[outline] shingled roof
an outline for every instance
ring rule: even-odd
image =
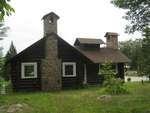
[[[49,16],[55,17],[55,18],[59,19],[59,16],[54,13],[55,12],[51,12],[49,13],[45,15],[44,15],[42,19],[44,19],[48,17]]]
[[[105,44],[101,39],[97,39],[85,38],[77,38],[74,44],[74,45],[78,45],[78,43],[83,44]]]
[[[107,32],[104,37],[107,37],[109,35],[115,35],[119,36],[119,34],[114,32]]]
[[[131,60],[118,50],[116,49],[106,48],[102,48],[95,50],[83,50],[79,48],[76,47],[76,49],[88,58],[95,63],[101,63],[105,61],[109,61],[115,63],[126,63],[131,62]]]

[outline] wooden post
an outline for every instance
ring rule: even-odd
[[[84,64],[84,79],[83,84],[87,84],[87,73],[86,64]]]

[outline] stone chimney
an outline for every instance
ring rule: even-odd
[[[107,32],[104,37],[106,37],[106,47],[109,48],[118,49],[118,38],[119,34],[114,32]]]
[[[59,18],[59,16],[52,12],[50,13],[49,13],[44,16],[43,16],[42,20],[43,18],[43,23],[44,33],[44,37],[47,33],[48,34],[52,32],[56,33],[57,35],[57,21]]]
[[[43,17],[44,23],[44,36],[46,36],[45,39],[45,49],[44,54],[45,52],[45,56],[41,61],[41,87],[42,91],[49,91],[56,90],[60,90],[62,86],[61,79],[61,59],[59,59],[58,54],[58,36],[53,33],[57,33],[57,20],[60,18],[57,15],[52,12]],[[50,35],[47,35],[48,34]]]

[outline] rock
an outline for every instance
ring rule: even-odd
[[[0,112],[3,111],[5,111],[7,108],[7,106],[0,106]]]
[[[150,110],[148,110],[147,113],[150,113]]]
[[[12,105],[8,108],[7,113],[11,113],[20,112],[29,107],[28,106],[27,104],[14,104]]]
[[[98,100],[109,99],[113,97],[110,95],[103,95],[97,98]]]

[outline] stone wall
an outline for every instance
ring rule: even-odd
[[[41,65],[41,79],[42,91],[49,91],[56,90],[60,90],[62,86],[61,79],[61,61],[62,60],[58,59],[58,41],[55,37],[55,36],[50,35],[52,36],[50,36],[46,39],[45,48],[46,46],[45,51],[45,59],[42,60]]]

